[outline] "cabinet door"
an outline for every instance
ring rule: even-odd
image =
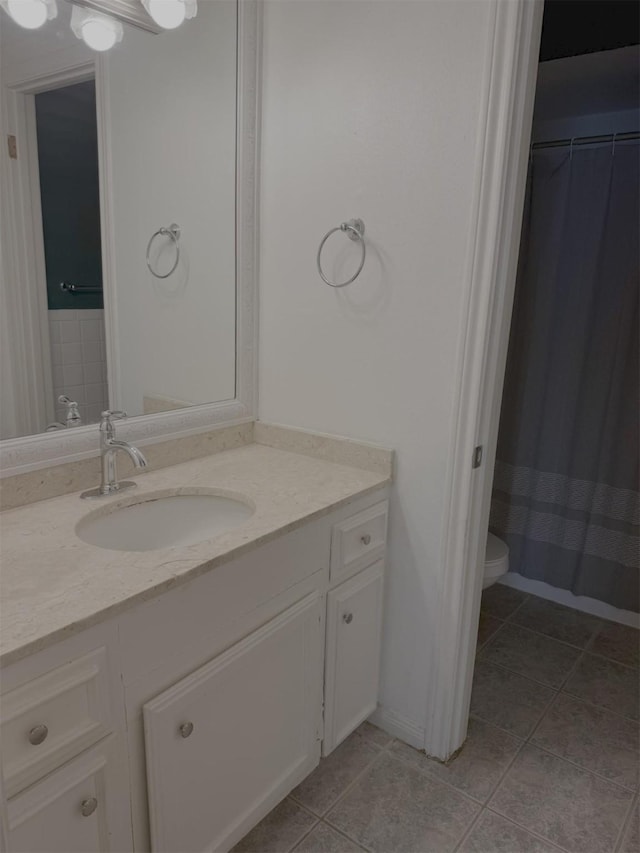
[[[112,851],[118,853],[131,849],[130,820],[126,766],[122,760],[122,750],[112,737],[82,754],[10,800],[6,803],[8,848],[13,853],[88,853]]]
[[[376,709],[378,695],[384,562],[380,560],[328,593],[327,604],[327,641],[325,679],[325,726],[323,746],[323,755],[327,755]]]
[[[237,841],[315,767],[319,760],[319,733],[322,668],[321,616],[320,599],[315,592],[144,706],[144,719],[152,847],[153,851],[227,851]]]

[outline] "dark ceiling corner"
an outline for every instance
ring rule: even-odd
[[[640,43],[640,3],[636,0],[545,0],[540,56],[540,62],[571,56],[619,48]]]

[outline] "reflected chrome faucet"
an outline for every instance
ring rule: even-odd
[[[147,460],[140,450],[126,442],[115,439],[115,427],[113,421],[126,418],[126,413],[122,411],[107,411],[101,412],[100,431],[101,473],[101,483],[98,488],[86,491],[81,494],[81,498],[87,498],[105,496],[113,494],[135,486],[135,481],[126,481],[119,483],[117,479],[116,458],[118,451],[123,451],[127,453],[137,468],[147,468]]]

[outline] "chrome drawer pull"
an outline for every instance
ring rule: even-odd
[[[87,817],[94,813],[98,806],[98,802],[95,797],[91,797],[86,799],[82,801],[81,806],[81,812],[83,816]]]
[[[344,613],[342,617],[343,621],[347,624],[351,623],[353,619],[353,613],[349,612],[351,613]]]
[[[185,722],[179,726],[179,732],[183,738],[187,738],[193,733],[194,726],[192,722]]]
[[[46,725],[42,724],[38,724],[31,729],[28,736],[29,741],[33,746],[42,744],[47,737],[48,733],[48,729]]]
[[[371,540],[371,536],[370,534],[366,534],[361,537],[361,542],[366,546],[370,544]]]

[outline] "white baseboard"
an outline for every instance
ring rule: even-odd
[[[554,587],[548,583],[527,578],[515,572],[509,572],[497,582],[590,614],[639,629],[640,625],[640,614],[632,611],[617,608],[599,600],[584,596],[576,596],[570,591]]]
[[[398,738],[404,742],[417,749],[424,750],[425,730],[412,721],[378,705],[378,707],[369,718],[369,722],[375,725],[391,735]]]

